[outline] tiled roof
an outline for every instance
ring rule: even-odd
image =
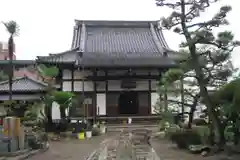
[[[152,37],[152,34],[148,28],[117,28],[101,27],[95,28],[97,27],[88,27],[87,30],[86,45],[85,52],[106,53],[126,53],[124,54],[133,53],[141,54],[152,53],[159,53],[159,51]]]
[[[46,84],[30,78],[28,77],[23,77],[19,78],[13,79],[12,88],[13,93],[15,91],[25,92],[30,91],[45,91],[47,86]],[[9,81],[2,81],[4,82],[0,82],[0,92],[5,92],[9,91]]]
[[[171,58],[163,57],[167,53],[173,53],[167,44],[165,40],[161,29],[158,28],[157,22],[153,21],[76,21],[76,25],[74,28],[74,32],[72,45],[72,49],[68,51],[61,53],[43,57],[38,57],[39,60],[50,62],[57,62],[74,63],[80,59],[80,51],[84,57],[81,60],[81,64],[88,66],[119,66],[156,66],[173,65],[175,61]]]
[[[20,68],[25,67],[31,65],[35,65],[36,63],[36,61],[34,60],[13,60],[12,62],[15,68]],[[2,68],[10,66],[9,65],[9,60],[0,60],[0,67]]]

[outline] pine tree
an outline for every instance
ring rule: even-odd
[[[156,0],[157,6],[165,6],[169,7],[173,10],[172,14],[168,17],[161,19],[161,27],[168,29],[173,29],[173,31],[185,37],[185,41],[181,43],[180,47],[184,48],[189,54],[188,59],[190,66],[189,70],[194,70],[196,80],[199,87],[200,95],[203,100],[203,102],[207,108],[208,115],[213,125],[217,143],[220,146],[224,144],[224,132],[218,117],[216,110],[216,108],[210,99],[208,85],[214,80],[214,84],[221,75],[226,75],[226,72],[222,73],[217,73],[213,72],[213,66],[208,65],[207,61],[211,60],[213,63],[215,68],[221,68],[220,64],[225,60],[223,55],[229,56],[235,47],[239,45],[239,41],[234,41],[234,36],[230,31],[226,31],[218,33],[217,36],[214,36],[213,29],[220,26],[229,24],[226,18],[228,12],[232,10],[230,6],[222,6],[217,14],[208,20],[209,21],[196,22],[200,16],[201,13],[203,12],[213,4],[220,0],[174,0],[176,1],[168,0]],[[202,50],[198,48],[205,47],[208,46]],[[217,66],[214,64],[219,64]]]

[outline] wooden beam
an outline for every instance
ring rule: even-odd
[[[100,76],[96,77],[92,76],[86,76],[87,81],[88,80],[99,81],[114,80],[129,79],[153,79],[158,80],[160,79],[159,75],[154,76],[152,75],[137,75],[131,76],[127,75],[117,76],[111,76],[105,75],[107,76]]]

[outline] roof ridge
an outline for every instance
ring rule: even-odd
[[[158,37],[155,29],[155,27],[151,22],[150,27],[150,29],[154,43],[156,46],[159,52],[163,54],[163,47],[165,46],[162,46],[161,42]]]
[[[32,81],[44,86],[47,87],[47,84],[38,80],[31,77],[25,76],[24,75],[25,78]]]
[[[77,51],[79,49],[79,45],[78,47],[68,50],[67,50],[63,52],[57,53],[51,54],[53,53],[49,53],[49,55],[45,56],[37,56],[37,59],[48,58],[59,56],[66,54],[73,51]]]
[[[85,24],[87,26],[126,26],[124,27],[128,26],[130,27],[134,26],[139,27],[139,26],[146,27],[151,23],[157,24],[158,22],[158,20],[76,20],[75,18],[75,22],[76,26],[82,26],[80,25]]]
[[[21,77],[20,77],[12,79],[12,81],[18,81],[23,79],[27,79],[32,81],[38,84],[40,84],[46,87],[47,85],[48,84],[39,81],[33,78],[31,78],[27,76],[23,76]],[[0,82],[0,85],[4,84],[9,82],[9,80],[5,80],[5,81]]]
[[[26,78],[24,77],[26,76],[22,77],[13,78],[12,81],[20,80]],[[1,80],[0,85],[3,84],[8,83],[10,81],[8,80],[4,80],[6,81],[2,81]]]

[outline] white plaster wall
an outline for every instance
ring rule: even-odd
[[[156,92],[152,92],[151,95],[151,114],[156,114],[155,109],[155,107],[158,101],[159,97],[158,93]]]
[[[94,85],[92,81],[84,81],[84,91],[94,91]],[[75,81],[74,84],[74,91],[82,91],[83,89],[83,82],[81,81]]]
[[[158,75],[159,75],[159,71],[157,70],[152,70],[151,69],[150,74],[155,76]],[[160,75],[159,78],[160,80]]]
[[[94,73],[88,70],[80,71],[82,70],[75,70],[74,73],[74,79],[81,79],[85,77],[86,76],[92,76],[93,74]]]
[[[59,104],[57,102],[53,102],[52,105],[52,119],[55,120],[60,120],[61,119],[60,108]]]
[[[96,101],[97,105],[97,110],[96,111],[98,115],[106,115],[106,94],[104,93],[100,93],[98,94],[97,95],[97,103]]]
[[[151,90],[157,90],[158,88],[158,84],[159,82],[155,80],[151,80]]]
[[[138,91],[141,90],[141,91],[145,90],[143,91],[148,91],[149,89],[149,87],[148,80],[144,80],[140,81],[136,81],[136,88],[132,90]]]
[[[72,79],[72,74],[71,70],[64,69],[62,75],[62,79]]]
[[[63,81],[63,83],[62,90],[65,91],[71,91],[72,87],[72,85],[71,81]]]

